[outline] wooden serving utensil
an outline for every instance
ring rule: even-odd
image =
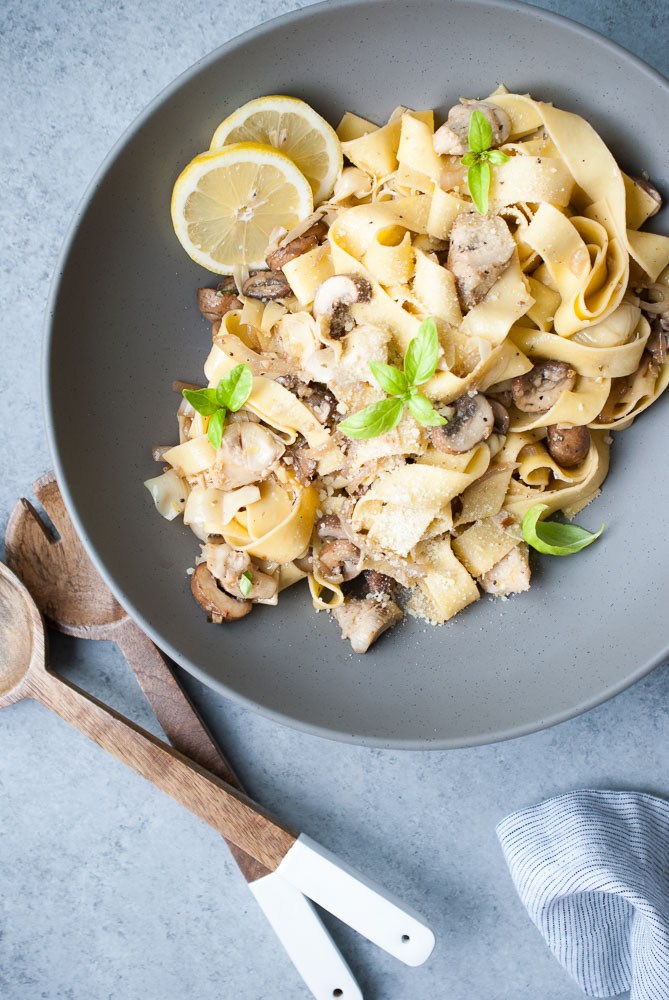
[[[49,625],[66,634],[86,639],[110,639],[118,643],[171,744],[187,756],[229,784],[243,791],[240,781],[176,675],[157,648],[122,609],[91,562],[72,523],[53,473],[48,473],[33,484],[33,492],[59,534],[55,539],[32,504],[23,497],[12,511],[6,531],[7,563],[28,589]],[[348,966],[311,903],[286,881],[278,921],[272,911],[265,913],[300,975],[318,1000],[335,996],[351,1000],[362,1000],[362,994]],[[270,874],[268,869],[229,840],[228,847],[249,884]]]
[[[286,920],[294,922],[302,912],[297,902],[305,895],[408,965],[419,965],[428,958],[434,946],[434,935],[420,916],[305,835],[298,836],[228,784],[72,684],[48,670],[45,663],[45,637],[41,616],[26,587],[9,569],[0,564],[0,709],[28,696],[37,699],[219,831],[269,872],[249,883],[252,891],[277,932]],[[112,621],[125,616],[111,606]],[[298,892],[286,897],[285,883]],[[84,587],[80,579],[73,585],[80,590]],[[320,983],[319,996],[326,995]],[[345,995],[338,988],[334,996]]]
[[[10,516],[5,537],[7,564],[26,586],[48,624],[59,631],[78,638],[113,641],[119,645],[170,743],[192,760],[239,790],[243,790],[240,781],[184,689],[156,646],[140,629],[116,600],[89,558],[74,528],[53,473],[47,473],[33,484],[33,492],[59,534],[55,539],[32,504],[24,497],[17,503]],[[230,842],[230,848],[247,881],[253,881],[269,871]]]
[[[434,935],[422,918],[305,835],[297,835],[235,789],[65,679],[49,671],[45,662],[45,634],[41,616],[27,589],[8,567],[0,562],[0,710],[23,699],[34,698],[194,813],[268,869],[269,874],[251,883],[253,893],[278,919],[284,881],[410,966],[424,963],[434,947]]]

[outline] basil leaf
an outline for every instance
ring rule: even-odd
[[[469,126],[468,141],[470,150],[476,153],[480,153],[488,150],[492,142],[492,127],[487,117],[480,110],[474,110],[471,117]]]
[[[251,571],[245,571],[241,576],[239,580],[239,588],[244,598],[247,598],[253,589],[253,579]]]
[[[490,185],[491,173],[489,162],[483,161],[479,161],[468,168],[467,181],[470,194],[476,208],[481,215],[485,215],[488,210],[488,197]]]
[[[447,420],[438,413],[427,398],[420,394],[416,394],[411,396],[408,402],[408,409],[417,421],[426,426],[440,426],[446,424]]]
[[[376,380],[382,389],[389,394],[397,396],[403,395],[408,392],[409,384],[406,375],[393,366],[378,362],[369,362],[369,366]]]
[[[216,450],[220,449],[226,413],[225,408],[219,408],[212,414],[208,427],[208,437],[210,442]]]
[[[404,404],[402,400],[395,397],[378,401],[339,423],[338,429],[347,436],[354,439],[367,439],[379,436],[393,429],[399,422],[403,414]]]
[[[496,165],[508,162],[509,156],[501,150],[497,149],[491,149],[484,154],[486,159],[491,163]]]
[[[423,384],[431,378],[435,371],[438,358],[439,343],[436,325],[433,318],[429,317],[421,322],[418,331],[417,336],[410,341],[404,360],[404,372],[410,386],[417,386]]]
[[[216,396],[216,389],[206,389],[194,390],[186,389],[182,390],[182,395],[197,412],[206,416],[213,414],[217,410],[219,405]]]
[[[481,154],[473,152],[469,152],[462,156],[460,161],[462,165],[466,166],[470,166],[475,163],[478,159]]]
[[[542,514],[549,509],[547,505],[541,504],[536,504],[529,509],[524,516],[521,525],[523,536],[528,544],[541,553],[559,556],[564,556],[576,553],[594,542],[603,532],[605,527],[603,523],[597,532],[592,533],[575,525],[540,520]]]
[[[252,390],[253,381],[251,370],[247,364],[239,364],[223,376],[218,385],[216,392],[217,399],[220,405],[234,412],[238,411],[247,400]]]

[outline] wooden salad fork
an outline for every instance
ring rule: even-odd
[[[423,921],[303,835],[297,837],[238,793],[236,799],[254,814],[250,835],[233,825],[251,819],[233,808],[234,817],[197,808],[171,780],[156,780],[149,766],[138,767],[137,757],[130,759],[102,733],[84,724],[82,699],[123,725],[128,721],[43,668],[28,671],[28,682],[18,689],[43,701],[228,836],[232,851],[256,898],[313,995],[317,997],[361,997],[359,987],[307,897],[314,899],[409,965],[421,964],[433,949],[434,937]],[[92,565],[71,523],[54,477],[48,474],[33,485],[35,494],[61,536],[55,541],[32,505],[24,499],[14,508],[8,525],[6,541],[8,561],[32,593],[48,621],[63,632],[80,637],[113,639],[119,643],[169,739],[181,754],[172,758],[188,765],[183,753],[198,765],[197,774],[216,783],[215,788],[235,796],[231,785],[240,790],[238,779],[181,685],[154,645],[125,613]],[[54,692],[78,692],[76,719],[63,700],[54,697]],[[129,731],[146,737],[151,745],[174,751],[128,722]],[[0,663],[0,707],[16,699],[15,693],[7,697]],[[203,788],[198,784],[198,794],[215,794]],[[257,844],[267,836],[267,846]]]

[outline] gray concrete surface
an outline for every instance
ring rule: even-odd
[[[328,921],[370,1000],[563,1000],[582,995],[544,947],[515,896],[494,835],[495,822],[511,809],[578,786],[633,788],[669,794],[669,671],[665,665],[615,701],[553,730],[502,745],[449,753],[378,752],[330,743],[293,732],[238,708],[191,680],[187,684],[248,785],[262,802],[412,902],[429,917],[439,936],[433,959],[419,969],[407,969],[335,921]],[[45,711],[26,702],[0,715],[0,998],[9,1000],[301,1000],[308,995],[285,957],[217,835]],[[4,437],[0,483],[0,531],[14,502],[49,465],[39,398],[41,319],[48,281],[70,217],[92,174],[117,136],[154,95],[192,62],[240,31],[298,5],[294,0],[246,0],[245,4],[138,0],[3,1],[0,10],[0,141],[2,261],[0,408]],[[663,70],[669,31],[666,0],[553,0],[543,5],[584,21]],[[116,648],[52,637],[52,661],[58,669],[145,726],[158,730]]]

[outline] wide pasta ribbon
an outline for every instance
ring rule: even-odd
[[[593,431],[591,435],[592,442],[587,458],[577,470],[563,470],[560,480],[552,480],[550,476],[540,477],[535,457],[543,453],[530,450],[529,464],[523,468],[522,449],[518,453],[519,472],[525,471],[539,485],[532,485],[520,480],[512,479],[503,509],[521,519],[529,508],[538,503],[544,504],[548,507],[547,515],[556,511],[562,511],[569,517],[573,517],[585,506],[595,498],[608,472],[609,464],[609,446],[610,438],[607,431]],[[522,434],[511,434],[506,442],[509,450],[526,436]],[[552,466],[547,466],[548,470],[553,471]]]
[[[543,126],[585,199],[586,206],[604,200],[610,213],[609,237],[620,241],[653,282],[659,274],[669,263],[669,238],[649,233],[638,233],[628,227],[625,184],[623,175],[614,158],[601,138],[590,124],[580,116],[534,100],[527,95],[497,93],[487,99],[503,109],[511,119],[511,139],[531,134],[535,129]],[[627,272],[623,277],[623,284],[627,285]]]
[[[650,334],[650,325],[637,307],[624,303],[604,320],[569,339],[545,331],[526,328],[517,325],[513,327],[510,334],[513,341],[530,359],[551,359],[565,362],[580,375],[592,379],[600,378],[611,379],[634,373],[637,369]]]

